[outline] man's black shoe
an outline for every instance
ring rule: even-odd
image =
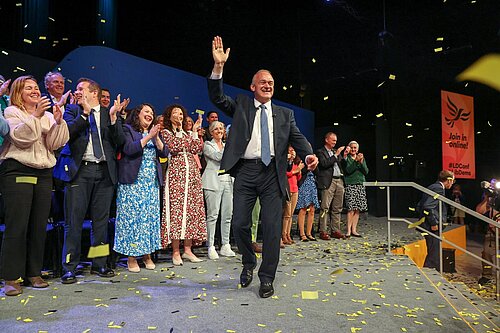
[[[240,283],[243,288],[247,287],[252,282],[253,278],[253,270],[255,267],[255,266],[250,269],[248,269],[244,267],[241,273],[240,278]]]
[[[77,281],[76,277],[74,273],[70,271],[67,271],[61,278],[61,282],[64,284],[72,284],[77,282]]]
[[[262,298],[267,298],[273,295],[274,294],[274,290],[272,282],[262,282],[259,289],[259,296]]]
[[[91,274],[96,274],[101,277],[108,278],[114,277],[115,275],[114,271],[108,268],[100,268],[92,267],[91,270]]]

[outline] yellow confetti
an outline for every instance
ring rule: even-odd
[[[436,38],[436,41],[442,41],[445,39],[443,37],[440,37]]]
[[[264,324],[257,324],[257,326],[262,327],[266,327],[266,325]]]
[[[46,36],[39,36],[39,40],[46,40]]]
[[[55,22],[55,19],[51,17],[48,17],[48,19],[54,22]]]
[[[382,82],[377,85],[377,88],[381,87],[385,82],[385,81]]]
[[[3,50],[0,52],[5,55],[9,55],[9,53]]]
[[[407,332],[407,329],[403,327],[401,327],[401,331],[403,332]]]
[[[301,291],[302,299],[318,299],[318,291]]]
[[[396,163],[393,162],[389,163],[389,166],[394,166],[395,164]]]
[[[425,210],[422,212],[426,215],[429,215],[429,212]]]
[[[23,42],[30,44],[32,44],[32,41],[28,39],[23,39]]]
[[[300,318],[304,317],[301,313],[297,313],[297,316],[302,317]]]
[[[190,316],[187,318],[191,319],[196,318],[199,316],[195,315]]]
[[[314,58],[313,57],[311,61],[314,63],[316,63],[316,59]]]
[[[158,328],[155,326],[148,326],[148,330],[155,330]]]
[[[329,99],[329,97],[328,96],[324,96],[323,99],[324,101],[325,99],[325,101]]]
[[[375,116],[378,118],[379,118],[383,116],[383,113],[380,113]]]
[[[433,197],[433,199],[437,199],[439,196],[439,194],[435,194]]]
[[[66,263],[69,263],[70,261],[71,255],[69,252],[66,256]]]
[[[336,270],[329,274],[333,275],[336,275],[344,273],[344,269],[342,268],[340,268]]]
[[[101,245],[95,246],[91,246],[88,253],[87,257],[89,258],[104,257],[109,255],[109,244],[103,244]]]
[[[100,22],[102,23],[106,23],[106,20],[105,19],[101,19]]]
[[[235,332],[237,331],[228,329],[227,328],[226,333],[237,333]]]
[[[26,318],[22,321],[29,323],[27,322],[32,322],[32,319],[28,318]]]
[[[87,329],[82,332],[83,333],[87,333],[91,331],[91,329]]]
[[[388,155],[383,155],[382,159],[384,160],[388,158]]]
[[[350,331],[352,332],[350,333],[354,333],[358,331],[362,330],[362,328],[352,327],[351,327]]]
[[[138,245],[134,243],[131,243],[130,246],[136,248],[138,247]]]
[[[396,79],[396,75],[390,74],[389,77],[390,80],[395,80]]]
[[[200,109],[196,109],[196,111],[195,112],[200,115],[204,115],[205,111],[204,111]]]
[[[412,207],[408,207],[409,210],[412,211],[416,211],[416,209]]]
[[[408,225],[408,228],[414,228],[420,225],[425,221],[425,217],[422,217],[422,218],[415,222]]]
[[[438,53],[436,52],[439,52],[443,51],[443,48],[441,47],[437,48],[436,49],[435,47],[434,52]]]

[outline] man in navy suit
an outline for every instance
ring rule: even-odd
[[[417,207],[421,218],[426,218],[421,226],[430,233],[438,234],[439,226],[439,200],[424,193]],[[439,271],[439,244],[440,240],[430,235],[426,235],[425,237],[427,249],[427,254],[424,263],[424,267],[434,268]],[[445,195],[445,189],[450,189],[455,180],[454,175],[451,171],[443,170],[439,173],[437,181],[429,186],[428,189],[444,197]],[[442,222],[446,222],[447,212],[447,206],[443,202],[442,207]]]
[[[241,287],[247,287],[253,279],[253,271],[256,266],[256,257],[252,247],[251,232],[252,221],[251,216],[256,199],[260,198],[263,235],[262,262],[258,273],[261,284],[259,290],[260,297],[267,298],[274,294],[273,282],[279,260],[282,213],[285,199],[288,195],[286,171],[287,167],[287,151],[289,142],[305,161],[309,169],[314,169],[318,162],[309,143],[296,126],[293,111],[270,102],[274,91],[274,79],[268,70],[260,70],[254,75],[250,88],[255,98],[240,94],[235,100],[223,93],[222,71],[231,49],[224,51],[222,38],[217,36],[212,42],[212,51],[214,66],[208,82],[209,96],[214,105],[233,119],[230,133],[228,137],[221,163],[221,169],[235,177],[233,202],[234,212],[232,225],[235,238],[242,257],[243,268],[240,278]]]
[[[81,248],[81,235],[84,218],[89,207],[92,221],[92,233],[91,246],[107,244],[107,233],[110,207],[117,178],[116,156],[118,149],[124,142],[124,136],[121,122],[116,115],[124,105],[120,101],[120,95],[109,110],[99,105],[100,86],[94,81],[86,78],[81,78],[78,83],[75,95],[79,105],[69,105],[63,117],[67,123],[70,133],[70,140],[63,149],[54,170],[54,177],[65,181],[65,235],[62,260],[65,274],[61,278],[63,284],[76,283],[75,269],[80,260]],[[114,272],[106,266],[106,256],[93,259],[91,272],[103,277],[114,277]]]

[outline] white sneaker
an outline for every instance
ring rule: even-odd
[[[235,252],[232,251],[231,246],[230,244],[223,244],[220,250],[220,254],[223,256],[232,257],[236,256]]]
[[[220,258],[219,257],[219,256],[215,248],[215,246],[210,246],[208,249],[208,255],[209,259],[213,259],[212,260]]]

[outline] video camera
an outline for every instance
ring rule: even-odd
[[[488,198],[488,204],[489,206],[497,211],[500,211],[500,181],[495,180],[497,179],[492,179],[490,182],[486,181],[482,181],[481,183],[481,187],[483,190],[484,195]]]

